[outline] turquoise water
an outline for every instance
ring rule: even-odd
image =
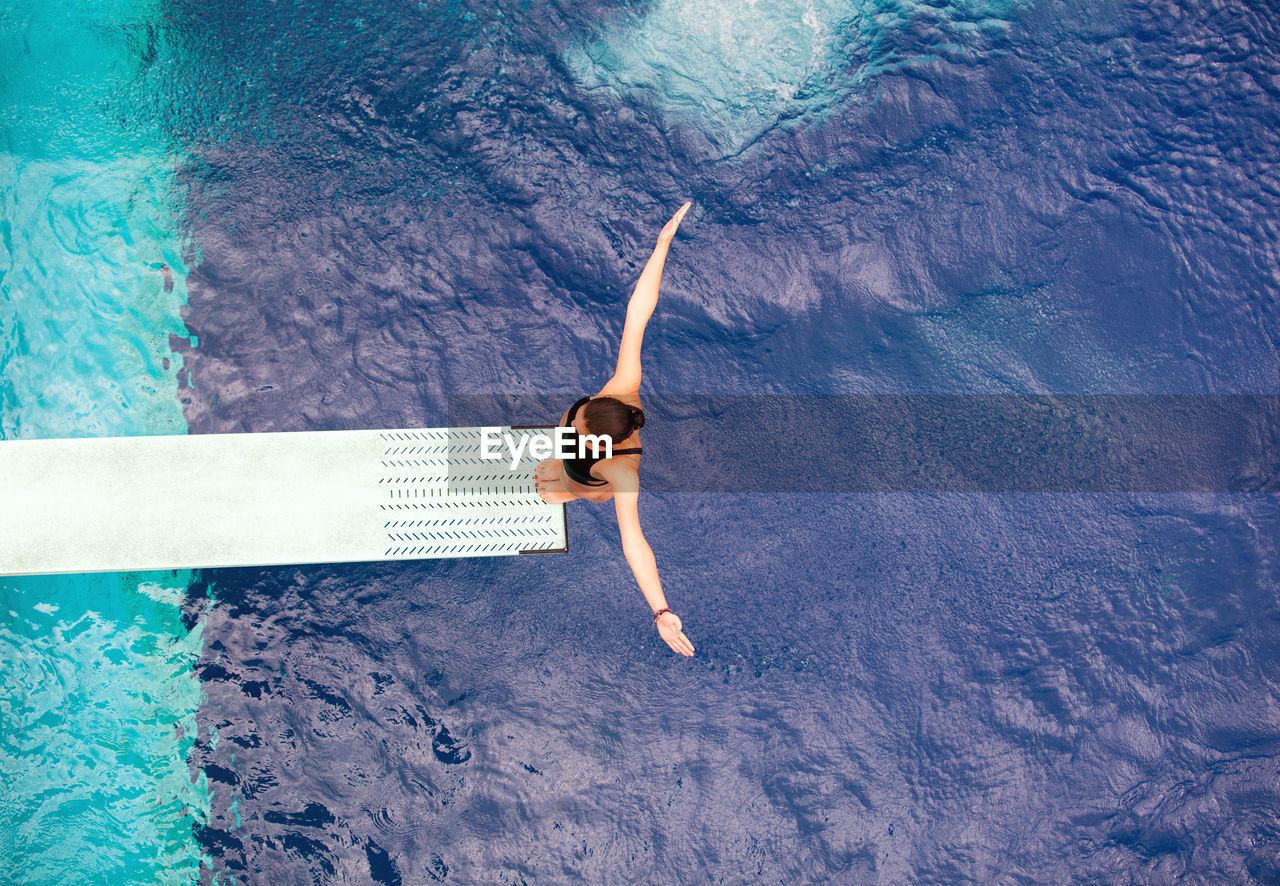
[[[201,650],[201,631],[184,628],[179,607],[185,576],[169,574],[109,574],[29,578],[0,584],[5,619],[0,630],[0,675],[5,726],[0,747],[0,772],[4,789],[0,844],[6,883],[50,884],[75,882],[184,883],[194,878],[200,856],[193,848],[192,825],[205,817],[208,803],[205,779],[193,784],[186,760],[196,734],[196,714],[202,691],[192,671]]]
[[[0,52],[6,60],[0,90],[0,438],[26,438],[187,433],[177,391],[182,359],[171,351],[170,336],[188,338],[179,313],[186,299],[187,250],[180,223],[183,201],[171,175],[182,159],[167,142],[156,116],[172,59],[160,26],[161,4],[139,0],[87,4],[39,2],[0,3]],[[12,884],[191,882],[201,861],[192,826],[206,818],[210,797],[203,773],[194,784],[187,760],[202,692],[192,669],[201,651],[201,625],[186,628],[180,605],[191,574],[168,572],[0,579],[0,860],[0,880]]]

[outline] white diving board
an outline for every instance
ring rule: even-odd
[[[505,555],[568,551],[564,505],[546,504],[534,491],[535,460],[526,451],[514,472],[506,450],[498,461],[480,459],[480,428],[438,428],[0,441],[0,575],[131,571]]]

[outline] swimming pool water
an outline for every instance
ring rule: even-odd
[[[164,63],[154,40],[159,4],[126,0],[111,4],[7,3],[0,17],[0,43],[7,66],[0,84],[3,127],[0,151],[0,436],[9,439],[187,432],[174,381],[183,361],[170,347],[170,336],[187,336],[179,312],[186,293],[181,196],[173,177],[178,148],[158,123],[146,66]],[[0,879],[13,884],[82,882],[187,883],[198,875],[202,854],[191,827],[209,814],[208,782],[188,765],[202,692],[193,670],[201,649],[200,625],[184,623],[181,605],[191,574],[145,573],[0,579],[0,737]]]
[[[585,3],[173,3],[94,8],[11,5],[5,40],[25,66],[5,80],[3,415],[6,436],[445,425],[456,394],[560,392],[566,406],[608,375],[630,288],[662,222],[686,198],[695,204],[672,249],[645,351],[645,390],[671,394],[1102,393],[1274,394],[1277,389],[1277,16],[1240,3]],[[657,637],[624,562],[610,509],[571,504],[569,556],[6,582],[6,815],[36,836],[5,851],[9,870],[49,883],[113,833],[137,839],[93,856],[96,873],[161,881],[455,883],[1275,882],[1280,877],[1277,515],[1274,494],[662,493],[645,495],[640,512],[668,593],[699,653],[679,662]],[[672,429],[646,426],[645,457],[656,467],[703,463],[671,444],[696,437],[696,415],[671,415]],[[80,53],[57,53],[39,34],[79,40]],[[176,502],[175,523],[199,518],[199,502]]]

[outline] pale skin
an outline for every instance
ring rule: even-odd
[[[653,613],[668,608],[653,552],[641,529],[638,511],[639,480],[638,471],[639,454],[624,454],[596,462],[591,469],[592,477],[607,481],[606,486],[585,486],[566,476],[560,459],[548,459],[537,466],[536,481],[539,494],[547,502],[555,504],[579,498],[599,502],[614,500],[624,555]],[[686,202],[664,227],[629,301],[615,372],[595,397],[611,397],[640,409],[641,351],[644,330],[657,304],[662,273],[670,243],[691,204]],[[682,631],[682,621],[668,610],[656,618],[655,624],[663,640],[678,654],[692,656],[695,648]],[[589,401],[575,416],[572,425],[579,435],[590,433],[584,415],[589,409]],[[641,446],[640,436],[638,430],[615,446],[619,449]],[[563,426],[569,416],[567,409],[560,421]]]

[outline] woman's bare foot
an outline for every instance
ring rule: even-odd
[[[539,464],[535,473],[535,487],[540,497],[549,504],[559,504],[578,498],[575,494],[566,490],[563,483],[561,463],[559,459],[548,459]]]

